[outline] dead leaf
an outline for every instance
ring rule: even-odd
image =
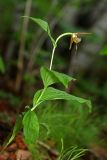
[[[16,153],[16,159],[19,160],[32,160],[32,156],[30,152],[28,151],[22,150],[18,150]]]

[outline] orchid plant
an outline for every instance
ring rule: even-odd
[[[31,150],[39,136],[40,126],[37,115],[36,114],[36,108],[40,106],[44,101],[48,101],[61,99],[73,102],[74,105],[75,101],[77,104],[77,102],[82,105],[86,105],[90,108],[88,109],[91,110],[91,104],[90,100],[89,100],[75,96],[65,92],[65,91],[57,89],[51,86],[53,84],[58,83],[62,84],[65,88],[67,87],[69,82],[71,81],[75,81],[75,79],[63,73],[60,73],[56,71],[52,70],[53,60],[55,54],[55,50],[57,46],[60,39],[67,36],[71,37],[70,46],[70,50],[73,42],[74,43],[77,45],[81,40],[80,36],[84,34],[89,34],[87,33],[72,33],[70,32],[64,33],[60,35],[56,38],[56,40],[52,37],[50,29],[48,23],[45,21],[37,18],[29,17],[24,16],[24,18],[28,18],[30,19],[42,28],[48,35],[52,43],[53,48],[51,57],[50,64],[49,68],[44,67],[42,66],[40,70],[41,79],[42,79],[44,87],[43,89],[37,91],[34,96],[33,100],[33,104],[32,107],[27,107],[27,111],[24,112],[18,116],[15,126],[14,126],[12,135],[9,140],[6,146],[10,144],[15,137],[18,132],[23,129],[23,133],[25,142]]]

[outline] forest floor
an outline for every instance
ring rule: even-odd
[[[21,133],[18,134],[10,145],[4,149],[4,144],[6,141],[7,137],[11,134],[13,126],[14,126],[16,119],[17,111],[12,108],[4,101],[0,101],[0,160],[32,160],[32,156],[28,149],[26,144],[24,142],[23,137]],[[42,159],[45,160],[56,160],[59,154],[57,150],[56,150],[54,145],[52,145],[52,142],[48,142],[45,144],[44,142],[38,141],[39,151],[42,156]],[[98,146],[95,144],[93,144],[89,153],[86,154],[83,158],[83,160],[107,160],[107,151],[106,149],[101,147],[102,146]],[[38,158],[36,159],[38,160]]]
[[[24,140],[22,134],[20,133],[17,135],[16,136],[12,143],[10,143],[4,150],[4,148],[6,141],[12,133],[12,130],[14,126],[16,119],[17,111],[12,108],[9,105],[9,104],[4,101],[0,101],[0,160],[32,160],[32,156],[28,149],[26,143],[25,145]],[[42,156],[43,158],[41,159],[45,160],[49,160],[50,159],[55,160],[57,157],[59,153],[58,154],[57,150],[53,149],[52,144],[51,142],[48,142],[48,144],[46,144],[40,141],[38,141],[38,145]],[[38,158],[36,159],[38,160]]]

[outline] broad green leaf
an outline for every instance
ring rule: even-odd
[[[50,85],[58,82],[58,80],[52,73],[52,72],[47,69],[48,68],[42,67],[40,71],[41,77],[43,81],[44,86],[46,87]]]
[[[55,43],[55,42],[52,36],[51,35],[50,29],[48,23],[45,21],[41,19],[37,18],[36,18],[25,16],[22,17],[29,18],[30,19],[41,27],[44,31],[48,33],[48,35],[50,38],[54,47]]]
[[[33,144],[35,144],[36,139],[37,140],[39,133],[39,124],[38,119],[35,113],[36,112],[31,111],[27,111],[24,116],[23,121],[23,128],[25,141],[28,145]]]
[[[61,73],[51,70],[48,69],[44,67],[42,67],[40,71],[44,86],[46,87],[52,84],[57,83],[62,83],[66,88],[68,85],[68,84],[71,80],[75,80],[75,79],[65,74]]]
[[[53,100],[60,99],[67,100],[75,102],[75,101],[81,104],[85,104],[89,107],[90,111],[92,107],[91,106],[91,101],[89,100],[74,96],[67,93],[63,91],[61,91],[57,89],[51,88],[53,87],[48,87],[47,89],[46,87],[44,94],[42,91],[44,90],[41,90],[37,91],[35,95],[34,96],[33,102],[33,106],[35,106],[43,102],[44,101],[49,100]]]
[[[6,148],[14,139],[17,133],[21,130],[22,126],[22,115],[19,115],[17,119],[14,127],[13,130],[12,134],[4,148]]]
[[[4,73],[5,71],[5,67],[2,57],[0,55],[0,72]]]

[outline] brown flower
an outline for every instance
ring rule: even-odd
[[[79,33],[74,33],[71,35],[70,44],[69,50],[70,49],[71,49],[73,43],[77,44],[76,45],[81,42],[81,37],[80,36],[88,34],[92,34],[91,33],[79,32],[81,33],[77,32]]]

